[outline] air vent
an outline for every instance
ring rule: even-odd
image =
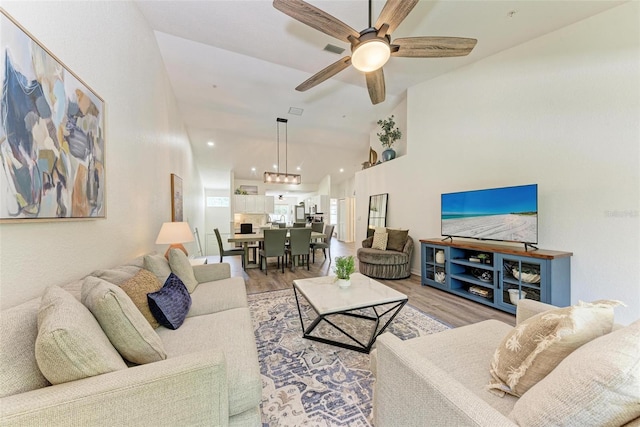
[[[294,107],[290,107],[288,111],[289,114],[300,116],[302,115],[304,110],[301,108]]]
[[[324,49],[326,51],[337,54],[342,54],[345,50],[345,49],[331,44],[327,44]]]

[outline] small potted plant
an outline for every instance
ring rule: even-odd
[[[481,253],[477,255],[477,257],[480,261],[482,263],[487,264],[491,264],[491,260],[490,255],[483,253]]]
[[[384,162],[393,159],[394,159],[396,154],[392,147],[395,142],[402,137],[401,131],[395,126],[394,115],[391,115],[387,120],[378,120],[377,123],[381,128],[382,132],[376,134],[385,149],[381,156]]]
[[[345,256],[343,257],[336,257],[335,262],[334,272],[336,273],[337,282],[339,287],[345,288],[350,286],[350,275],[355,272],[355,261],[353,256]]]

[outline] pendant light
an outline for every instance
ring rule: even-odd
[[[275,184],[290,184],[297,185],[301,183],[301,175],[297,174],[288,174],[288,151],[287,128],[288,119],[280,118],[276,118],[277,128],[277,164],[275,173],[268,171],[264,172],[264,183]],[[285,172],[280,174],[280,167],[279,163],[280,157],[279,153],[280,135],[280,124],[284,123],[285,137]]]

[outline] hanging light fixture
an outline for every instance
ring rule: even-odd
[[[288,174],[288,152],[287,129],[287,124],[288,120],[283,118],[277,118],[277,161],[276,172],[272,172],[268,171],[264,172],[264,183],[279,184],[290,184],[297,185],[301,183],[301,175],[297,174]],[[279,164],[280,157],[279,153],[280,135],[280,123],[284,123],[285,131],[285,173],[280,173]]]

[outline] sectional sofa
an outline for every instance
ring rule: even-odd
[[[114,283],[120,289],[146,266],[142,256],[127,264],[93,273],[89,276],[60,287],[47,288],[45,301],[39,298],[0,312],[0,426],[117,425],[156,426],[200,425],[233,426],[260,426],[261,380],[256,347],[243,278],[231,277],[229,264],[196,265],[190,273],[195,280],[189,288],[191,301],[185,321],[175,330],[162,326],[146,330],[147,355],[148,363],[134,363],[110,347],[115,340],[105,338],[89,312],[83,312],[80,300],[86,301],[88,284],[108,289],[103,295],[123,295],[120,291],[110,288]],[[65,360],[47,367],[48,379],[40,369],[43,362],[51,363],[52,349],[44,346],[38,334],[39,324],[44,329],[44,312],[51,309],[56,298],[79,310],[77,315],[66,309],[60,313],[62,320],[75,324],[76,332],[88,334],[78,345],[83,345],[86,340],[99,340],[104,349],[100,352],[109,355],[113,371],[96,375],[88,371],[95,368],[88,363],[74,367],[78,372],[65,373]],[[55,326],[52,335],[54,341],[69,338],[60,334],[74,334],[73,327]],[[85,360],[89,362],[102,355],[98,354]],[[58,346],[69,345],[61,341]],[[72,352],[77,349],[62,348]]]

